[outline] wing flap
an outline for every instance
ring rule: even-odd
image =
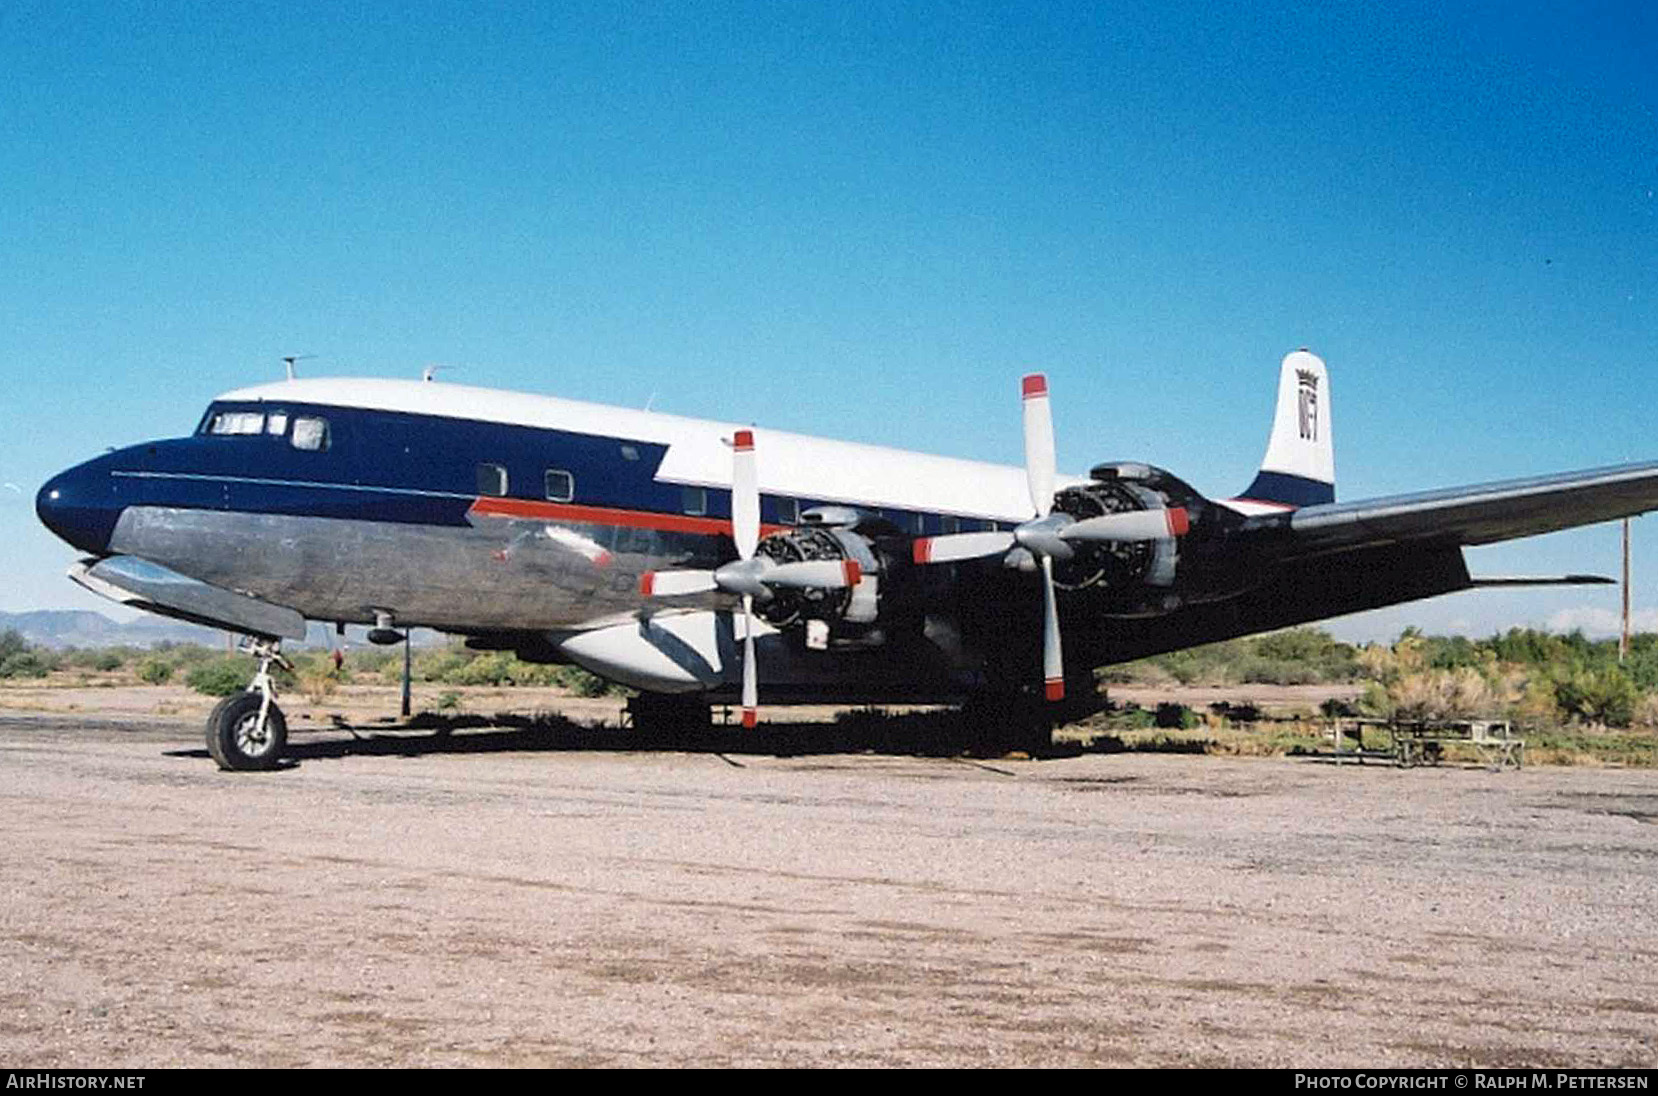
[[[1351,502],[1316,505],[1281,514],[1250,518],[1245,529],[1291,534],[1294,554],[1312,554],[1355,547],[1428,540],[1463,546],[1475,546],[1636,515],[1658,508],[1658,461]]]

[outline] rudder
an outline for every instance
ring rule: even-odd
[[[1327,370],[1323,360],[1303,348],[1287,355],[1282,361],[1276,411],[1268,446],[1258,474],[1239,499],[1295,507],[1302,507],[1335,501],[1330,392]]]

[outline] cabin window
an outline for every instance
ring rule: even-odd
[[[549,469],[545,472],[544,483],[544,491],[546,499],[558,502],[570,502],[574,497],[574,478],[571,472],[555,469]]]
[[[297,449],[309,451],[326,451],[329,446],[329,432],[327,420],[314,417],[298,417],[294,420],[291,438],[291,445]]]
[[[288,420],[287,412],[273,412],[266,418],[266,433],[273,436],[281,436],[286,432]]]
[[[620,448],[620,453],[623,459],[630,462],[639,460],[640,456],[638,449],[632,445],[622,445]]]
[[[508,491],[508,481],[507,472],[504,466],[490,463],[481,463],[476,466],[476,491],[479,496],[500,497],[506,496]]]
[[[795,525],[799,523],[799,501],[792,498],[778,498],[776,502],[777,519],[779,523],[787,525]]]
[[[701,516],[707,514],[707,494],[706,489],[699,487],[685,487],[682,491],[682,511],[688,515]]]
[[[260,412],[230,411],[215,414],[209,426],[209,433],[216,435],[257,435],[264,431],[264,415]]]
[[[958,517],[951,515],[945,515],[940,520],[940,533],[947,535],[961,532],[961,522]]]

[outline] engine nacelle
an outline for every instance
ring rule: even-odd
[[[758,545],[755,553],[781,563],[808,561],[854,561],[862,574],[856,586],[837,588],[773,588],[771,599],[755,605],[757,613],[780,630],[817,620],[835,626],[868,627],[880,617],[882,586],[888,562],[872,541],[847,527],[799,527],[767,536]]]
[[[852,524],[800,526],[765,537],[753,551],[785,565],[804,560],[853,560],[862,574],[854,587],[794,589],[773,586],[770,600],[754,603],[754,611],[781,631],[803,630],[813,648],[828,642],[881,643],[892,629],[914,615],[905,596],[905,561],[890,548]]]
[[[1155,466],[1125,462],[1097,466],[1091,471],[1092,483],[1066,488],[1055,494],[1054,509],[1080,521],[1109,514],[1184,507],[1195,525],[1206,508],[1201,496],[1182,481]],[[1175,583],[1180,553],[1175,536],[1144,540],[1073,543],[1074,558],[1054,564],[1054,583],[1065,589],[1077,590],[1100,586],[1121,589],[1139,586],[1167,589]]]

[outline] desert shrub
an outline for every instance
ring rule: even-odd
[[[29,644],[21,633],[14,629],[8,629],[0,635],[0,678],[43,677],[58,665],[58,659],[51,651]]]
[[[446,647],[419,652],[414,656],[413,675],[415,679],[428,682],[441,682],[452,683],[453,676],[461,671],[472,659],[471,653],[455,644]],[[392,674],[400,674],[400,670],[393,670]]]
[[[576,666],[557,665],[545,667],[551,674],[551,683],[567,689],[579,696],[592,698],[614,695],[623,695],[629,692],[627,688]]]
[[[211,696],[224,697],[233,695],[244,690],[252,679],[252,670],[249,660],[241,656],[228,655],[196,663],[189,668],[185,677],[186,684],[195,691]]]
[[[1154,725],[1161,728],[1193,729],[1202,723],[1199,715],[1186,705],[1170,702],[1157,704],[1153,719]]]
[[[1618,727],[1628,727],[1632,721],[1640,694],[1632,681],[1619,669],[1614,666],[1603,670],[1580,670],[1560,678],[1555,685],[1556,703],[1565,714],[1580,721]]]
[[[507,685],[516,683],[515,665],[517,660],[508,652],[490,652],[478,656],[448,670],[440,679],[446,684],[463,685]]]
[[[86,648],[63,651],[58,662],[60,667],[103,672],[110,672],[119,669],[125,662],[131,651],[121,648]]]
[[[55,663],[49,653],[36,649],[30,648],[13,653],[0,661],[0,678],[37,678],[46,676],[51,670]]]
[[[1357,703],[1358,711],[1367,716],[1384,719],[1391,718],[1395,715],[1394,704],[1389,689],[1379,681],[1372,681],[1367,683]]]
[[[140,680],[148,684],[157,685],[166,683],[172,676],[174,668],[171,663],[163,659],[151,657],[143,660],[137,667],[137,675]]]
[[[1320,715],[1327,719],[1349,718],[1359,714],[1353,704],[1339,698],[1331,697],[1321,702],[1319,709]]]

